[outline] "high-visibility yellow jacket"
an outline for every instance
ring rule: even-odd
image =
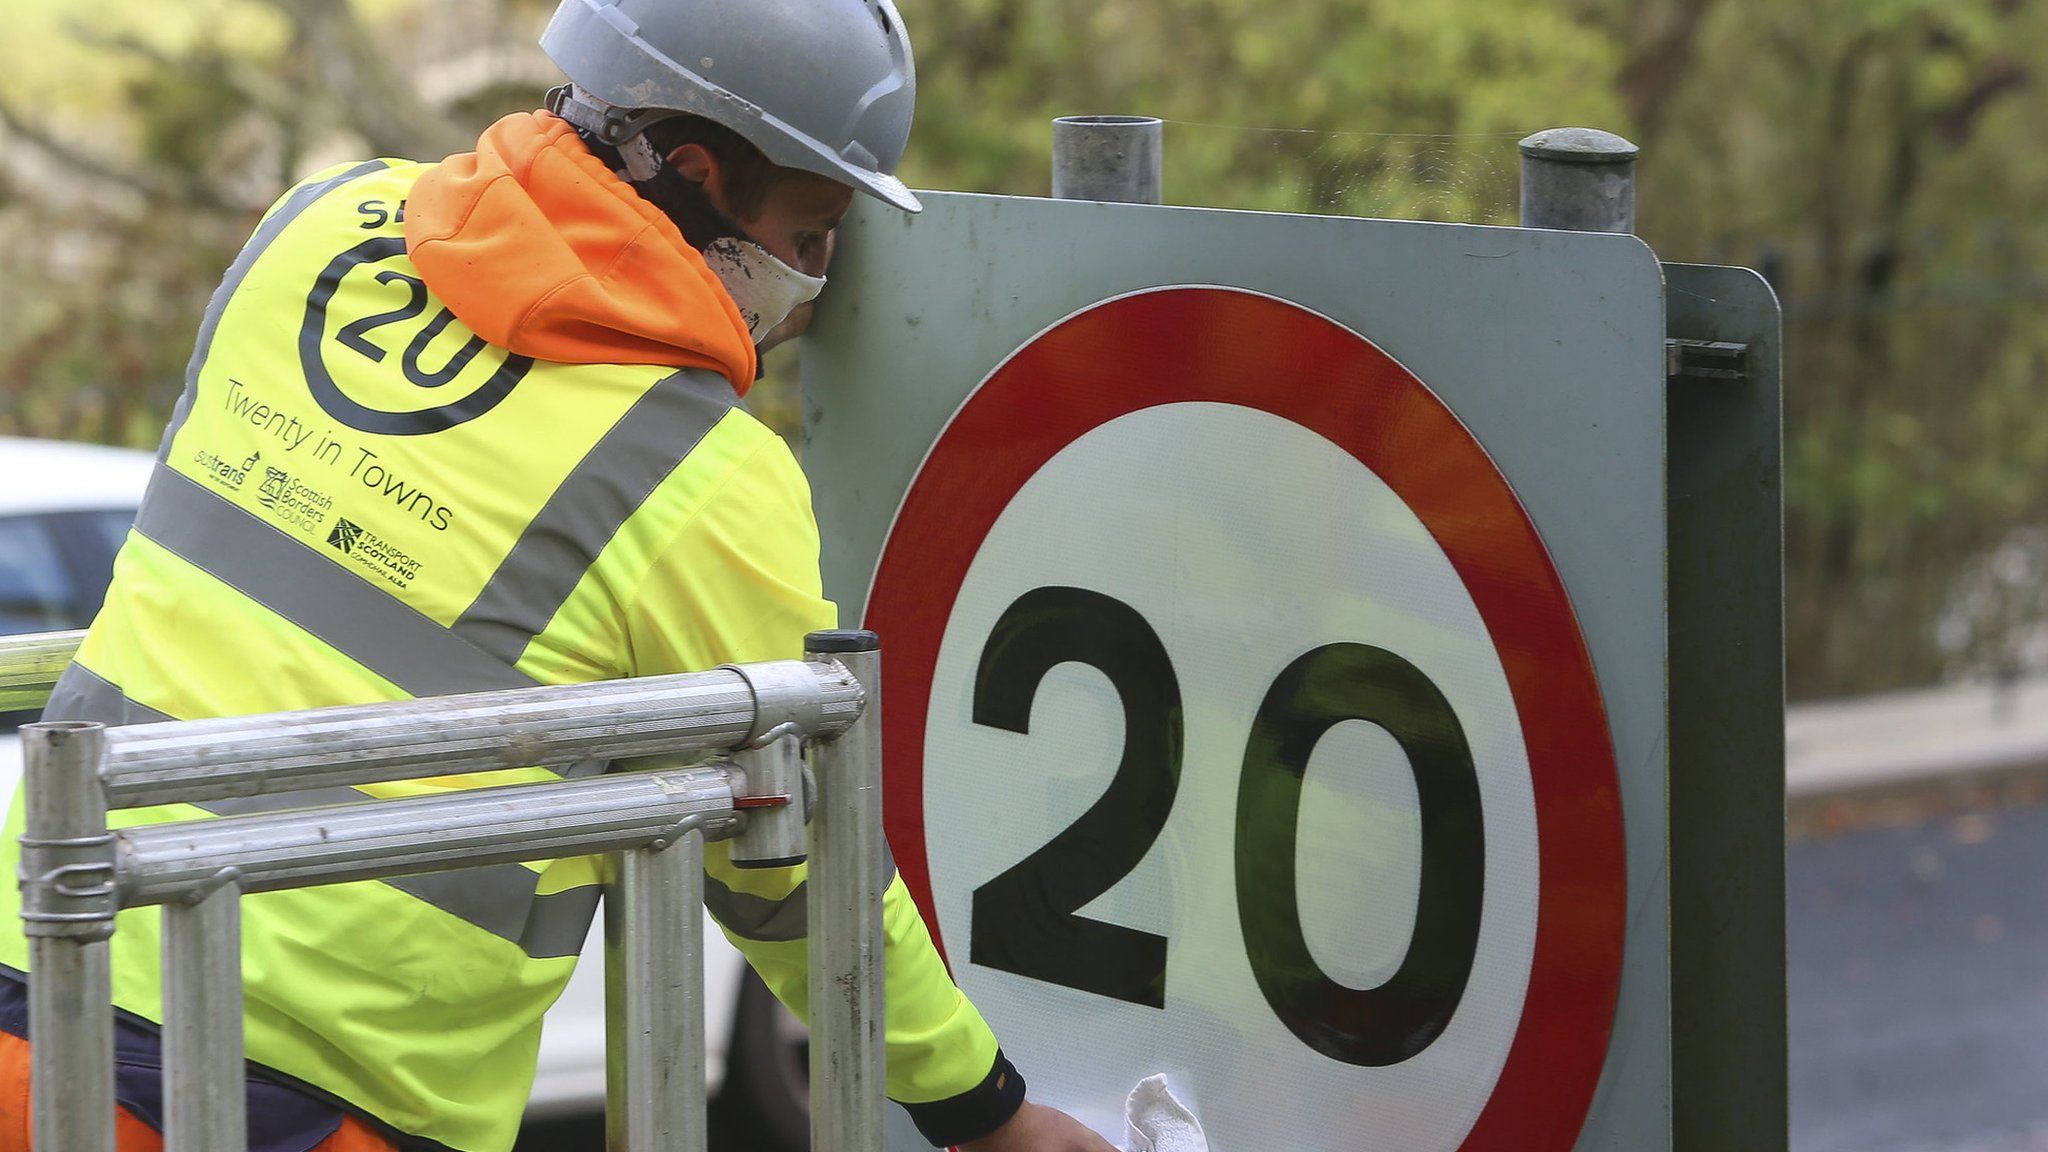
[[[209,717],[670,672],[800,656],[804,634],[836,623],[819,585],[818,538],[804,478],[784,443],[738,404],[754,373],[754,351],[733,303],[674,226],[613,175],[555,117],[535,113],[501,120],[470,153],[433,166],[387,159],[327,171],[292,191],[266,216],[211,303],[153,479],[103,608],[47,715],[124,723]],[[531,1083],[542,1015],[568,979],[599,894],[600,860],[581,858],[256,895],[243,899],[249,1059],[334,1096],[401,1132],[466,1152],[508,1149]],[[899,879],[886,901],[888,1087],[936,1141],[978,1136],[1014,1110],[1019,1084],[986,1024],[951,981]],[[740,871],[716,842],[707,850],[707,905],[776,994],[800,1013],[805,1008],[803,867]],[[122,912],[113,944],[115,1001],[130,1013],[160,1021],[158,914]],[[360,788],[374,797],[549,778],[538,768]],[[254,810],[262,799],[116,812],[116,827]],[[12,884],[0,887],[0,965],[27,970]],[[12,872],[23,804],[15,803],[0,865]]]

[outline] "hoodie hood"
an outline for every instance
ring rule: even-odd
[[[592,155],[568,123],[544,111],[507,116],[485,131],[475,152],[453,156],[421,175],[405,203],[407,253],[431,291],[467,326],[489,343],[538,360],[566,363],[644,364],[717,370],[744,396],[756,376],[756,350],[739,310],[700,254],[686,242],[677,226]]]

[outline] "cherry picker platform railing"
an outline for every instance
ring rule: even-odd
[[[702,673],[513,690],[266,715],[117,727],[71,721],[24,726],[27,819],[22,844],[22,917],[30,945],[34,1146],[41,1152],[114,1152],[110,946],[118,909],[162,906],[166,1152],[218,1152],[246,1148],[239,896],[249,893],[585,854],[617,854],[605,901],[608,1146],[618,1152],[699,1152],[706,1147],[701,903],[703,842],[731,837],[736,865],[778,867],[806,858],[805,795],[816,792],[809,832],[809,936],[813,1147],[841,1152],[881,1152],[883,1099],[881,899],[889,874],[880,821],[879,650],[870,632],[813,633],[805,660],[734,666]],[[710,751],[730,756],[699,767],[625,772],[401,798],[361,800],[278,811],[108,830],[109,809],[287,793],[536,765],[554,767]],[[0,712],[41,707],[79,644],[81,632],[0,639]]]

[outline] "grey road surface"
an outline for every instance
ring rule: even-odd
[[[1942,813],[1910,823],[1797,840],[1788,847],[1789,979],[1793,1149],[1797,1152],[2048,1152],[2048,807],[2015,805],[1980,812]]]

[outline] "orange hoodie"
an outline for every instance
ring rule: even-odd
[[[489,343],[535,359],[554,362],[651,364],[719,371],[744,395],[756,376],[756,352],[747,328],[728,293],[676,225],[591,154],[568,123],[544,111],[509,115],[485,131],[475,152],[453,156],[420,176],[405,205],[408,255],[432,290],[461,321]]]

